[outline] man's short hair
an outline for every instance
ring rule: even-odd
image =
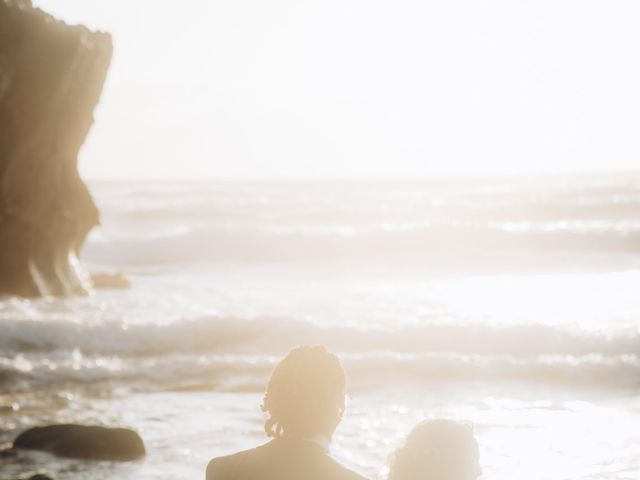
[[[338,357],[321,345],[299,346],[290,351],[284,359],[280,361],[273,371],[265,391],[261,407],[267,416],[265,423],[265,432],[272,437],[280,437],[284,435],[297,436],[312,436],[333,431],[339,422],[345,407],[345,396],[346,376]]]

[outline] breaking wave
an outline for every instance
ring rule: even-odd
[[[171,388],[198,388],[255,390],[260,388],[276,360],[294,344],[323,343],[340,353],[355,384],[365,386],[370,382],[392,382],[398,380],[428,381],[466,379],[512,379],[599,385],[637,385],[640,381],[640,338],[637,334],[614,337],[576,334],[551,327],[537,325],[505,327],[433,325],[392,330],[365,330],[354,327],[323,327],[296,321],[271,318],[248,320],[225,318],[204,318],[165,325],[126,325],[122,323],[81,324],[64,321],[4,320],[0,326],[0,348],[5,354],[0,360],[0,384],[9,389],[32,388],[36,386],[113,382]]]

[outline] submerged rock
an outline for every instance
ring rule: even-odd
[[[83,293],[90,287],[89,279],[78,260],[78,254],[87,234],[99,221],[98,211],[86,186],[80,178],[77,169],[77,155],[93,122],[93,111],[99,99],[112,54],[112,42],[109,34],[91,31],[82,26],[70,26],[33,7],[30,0],[0,0],[0,293],[27,296],[50,295],[65,295]]]
[[[123,428],[109,428],[97,426],[88,426],[69,424],[61,424],[48,426],[31,428],[20,434],[13,443],[13,448],[45,451],[61,457],[84,459],[126,461],[138,459],[145,455],[145,446],[140,436],[132,430]]]
[[[91,278],[94,288],[99,289],[129,289],[131,286],[129,279],[121,272],[104,272],[102,273],[91,274]]]

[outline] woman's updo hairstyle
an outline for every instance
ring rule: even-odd
[[[473,434],[473,429],[470,424],[442,419],[423,421],[413,428],[407,437],[403,445],[396,450],[389,459],[387,480],[459,480],[476,479],[481,473],[478,455],[478,446]]]

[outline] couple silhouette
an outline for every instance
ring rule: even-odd
[[[341,420],[345,410],[346,388],[346,376],[338,357],[323,346],[297,346],[274,369],[266,389],[261,407],[266,416],[265,431],[272,440],[258,447],[210,460],[206,472],[206,480],[362,480],[366,478],[341,465],[329,456],[329,447],[334,432]],[[476,480],[480,475],[478,446],[470,425],[447,420],[440,419],[421,422],[409,433],[403,445],[390,455],[385,480]]]

